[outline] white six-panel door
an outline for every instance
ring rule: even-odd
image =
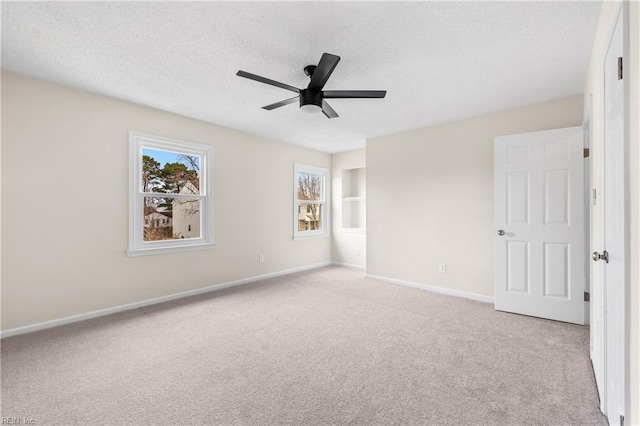
[[[626,263],[625,172],[624,113],[624,81],[618,73],[618,58],[623,57],[623,28],[622,15],[619,11],[614,31],[604,61],[604,134],[602,174],[603,178],[602,203],[603,209],[603,247],[593,247],[601,254],[607,253],[607,261],[601,258],[603,275],[602,282],[604,293],[605,350],[604,395],[604,409],[611,426],[623,423],[621,418],[625,413],[625,397],[626,363],[625,359],[626,343],[625,331],[626,325],[625,276]]]
[[[583,137],[582,126],[546,131],[499,137],[494,140],[495,290],[495,308],[499,310],[580,324],[584,324],[585,254],[584,216]]]

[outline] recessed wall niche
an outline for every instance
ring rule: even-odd
[[[366,228],[366,168],[355,168],[351,169],[342,169],[342,227],[344,231],[361,232],[365,232]]]

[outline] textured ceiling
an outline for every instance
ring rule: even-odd
[[[531,2],[2,2],[2,67],[8,70],[196,118],[271,138],[331,153],[363,147],[365,139],[436,124],[582,92],[600,7],[600,2]],[[326,86],[326,90],[361,89],[388,90],[386,99],[364,100],[333,99],[330,103],[341,117],[329,120],[321,114],[304,114],[295,103],[269,112],[260,107],[292,96],[291,92],[235,76],[240,69],[302,88],[309,84],[302,67],[317,63],[323,52],[334,53],[342,58]]]

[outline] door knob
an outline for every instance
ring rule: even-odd
[[[606,264],[607,263],[609,262],[609,258],[608,253],[607,251],[603,251],[602,254],[601,254],[596,251],[597,252],[593,252],[592,257],[593,261],[604,260]]]
[[[505,231],[503,230],[498,230],[497,233],[499,236],[503,236],[505,235]]]

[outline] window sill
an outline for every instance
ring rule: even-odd
[[[201,244],[184,245],[180,246],[151,248],[131,249],[126,251],[127,257],[135,257],[153,255],[166,254],[190,251],[194,251],[201,250],[210,249],[214,247],[215,243],[199,243]]]
[[[330,235],[327,233],[323,233],[321,234],[301,235],[295,235],[291,238],[295,241],[298,240],[312,239],[317,238],[322,238],[327,237]]]

